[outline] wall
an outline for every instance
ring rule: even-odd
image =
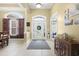
[[[41,15],[46,16],[47,20],[46,18],[47,26],[47,32],[50,32],[50,28],[49,23],[50,25],[49,21],[50,23],[50,10],[42,9],[32,9],[32,10],[28,7],[24,8],[24,10],[25,11],[19,12],[25,16],[25,21],[24,28],[25,40],[28,34],[27,33],[29,30],[30,34],[30,39],[31,37],[31,26],[29,27],[26,26],[26,22],[31,22],[32,21],[32,17],[37,15]],[[4,15],[9,11],[0,11],[0,31],[4,30],[3,29],[3,24],[2,19],[3,21]],[[7,6],[7,8],[8,8],[8,7]]]
[[[32,10],[31,13],[31,18],[30,18],[32,22],[32,17],[38,15],[42,15],[46,17],[47,27],[48,29],[47,30],[49,33],[49,26],[50,14],[50,10],[42,9],[35,9],[37,10]]]
[[[21,12],[21,13],[25,15],[25,27],[24,32],[27,32],[27,30],[31,32],[31,25],[28,29],[26,26],[26,22],[29,21],[31,22],[32,21],[32,17],[36,15],[43,15],[47,17],[47,21],[46,19],[47,25],[47,32],[50,32],[50,25],[49,27],[50,19],[50,15],[54,14],[56,11],[58,14],[58,19],[57,17],[58,21],[58,34],[61,34],[65,32],[74,37],[77,39],[79,39],[79,35],[78,37],[79,33],[78,34],[79,30],[79,27],[78,29],[79,25],[73,25],[65,26],[64,23],[64,11],[67,9],[74,8],[75,6],[75,4],[69,4],[65,3],[67,4],[54,4],[52,8],[50,9],[52,10],[40,9],[36,9],[30,10],[29,7],[25,8],[25,11]],[[6,12],[0,11],[0,30],[1,32],[3,27],[2,26],[2,21],[3,17]],[[70,18],[73,19],[75,20],[76,17],[79,17],[79,15],[75,16]],[[30,34],[31,34],[31,33],[30,32]]]
[[[79,42],[79,35],[78,37],[79,33],[79,25],[78,25],[72,24],[74,25],[70,25],[65,27],[66,29],[65,30],[68,34],[73,36],[75,39],[73,40],[78,40]],[[71,19],[76,20],[74,19],[79,18],[79,15],[74,16],[69,18]]]
[[[58,13],[58,19],[57,17],[58,21],[58,34],[60,34],[64,33],[64,28],[65,30],[64,25],[64,14],[65,10],[69,8],[74,7],[73,4],[65,4],[61,3],[63,4],[54,4],[54,5],[51,10],[51,15],[56,12]]]
[[[5,15],[5,13],[6,15],[9,11],[5,10],[5,11],[0,10],[0,32],[4,31],[3,30],[3,19]],[[25,12],[23,11],[15,11],[15,12],[19,12],[20,13],[25,17]],[[26,30],[25,28],[24,32]],[[7,6],[6,8],[8,8]],[[16,10],[16,8],[14,9]],[[4,6],[4,8],[5,8],[5,7]],[[12,11],[10,11],[10,12],[11,12]]]
[[[32,17],[38,15],[42,15],[46,17],[47,28],[47,32],[50,32],[50,25],[49,27],[50,21],[50,10],[44,9],[32,9],[30,13],[29,20],[32,24]],[[30,35],[31,33],[31,29],[32,29],[30,25]]]
[[[54,5],[51,10],[51,15],[56,12],[60,13],[59,14],[58,21],[58,34],[61,34],[65,32],[69,34],[71,36],[75,38],[74,40],[78,40],[79,42],[79,35],[78,37],[79,33],[79,25],[73,25],[65,26],[64,23],[64,11],[67,9],[75,8],[75,5],[77,4],[69,4],[65,3],[67,4],[54,4]],[[70,19],[74,19],[74,21],[76,17],[79,17],[79,15],[77,15],[73,17],[70,17]]]
[[[3,16],[3,12],[0,11],[0,32],[2,32],[3,28],[3,23],[2,22]]]

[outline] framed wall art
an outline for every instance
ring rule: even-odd
[[[73,20],[70,20],[69,17],[69,9],[67,9],[66,11],[65,9],[64,16],[64,21],[65,25],[72,25],[73,24]]]
[[[76,18],[73,22],[73,24],[78,25],[79,25],[79,18]]]
[[[26,22],[26,26],[30,26],[30,22]]]

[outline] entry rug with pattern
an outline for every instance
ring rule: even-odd
[[[51,49],[46,41],[41,39],[39,40],[40,39],[35,39],[34,41],[34,38],[27,48],[28,49]]]

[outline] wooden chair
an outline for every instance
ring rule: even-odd
[[[8,47],[9,39],[9,34],[7,32],[3,32],[3,36],[2,38],[4,41],[4,45],[5,43]]]
[[[0,46],[3,48],[4,45],[3,40],[0,40]]]
[[[0,32],[0,46],[3,47],[5,45],[9,46],[8,45],[8,41],[9,43],[8,39],[9,41],[9,34],[8,36],[7,32]]]
[[[0,45],[3,49],[4,43],[4,42],[1,36],[2,32],[0,32]]]

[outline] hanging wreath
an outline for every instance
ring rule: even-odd
[[[37,26],[37,30],[41,30],[41,26]]]

